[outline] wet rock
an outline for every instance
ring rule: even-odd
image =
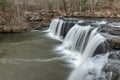
[[[120,76],[116,79],[119,80],[120,80]]]
[[[115,38],[111,39],[108,41],[110,44],[110,45],[113,49],[120,50],[120,38]]]
[[[100,32],[106,33],[111,35],[120,36],[120,27],[117,27],[106,24],[101,25],[101,28],[99,29],[99,33]]]
[[[107,53],[110,49],[110,48],[109,44],[105,41],[106,42],[101,43],[96,49],[93,55],[93,56],[103,53]]]
[[[113,52],[110,52],[110,54],[108,58],[111,59],[120,60],[120,51],[118,50],[117,50]]]
[[[62,33],[61,31],[61,36],[63,36],[63,39],[65,37],[68,32],[78,21],[77,19],[65,18],[61,20],[64,20],[64,22],[62,26],[62,31],[61,29]]]
[[[109,59],[107,64],[105,65],[104,70],[107,72],[112,71],[113,73],[120,74],[120,61],[119,60]]]
[[[111,49],[113,49],[120,50],[120,27],[113,26],[106,24],[102,25],[101,25],[100,29],[97,31],[99,32],[105,37],[106,37],[108,42],[110,45]]]
[[[120,43],[120,38],[115,38],[111,39],[111,43],[112,42]]]
[[[101,25],[101,28],[97,31],[99,32],[105,37],[106,37],[110,47],[111,47],[111,49],[115,51],[111,52],[110,53],[110,54],[108,58],[109,58],[108,61],[104,67],[103,70],[105,73],[105,75],[106,79],[104,80],[120,80],[120,26],[119,28],[120,25],[114,26],[116,25],[103,24],[105,25]]]
[[[120,60],[109,59],[105,66],[104,66],[103,70],[106,74],[106,78],[107,77],[111,77],[111,79],[110,80],[120,80]],[[110,73],[111,73],[111,76],[108,76],[107,74]],[[108,78],[106,79],[109,80]]]

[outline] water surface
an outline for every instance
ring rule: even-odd
[[[29,31],[24,33],[18,34],[0,34],[0,80],[66,80],[69,74],[70,70],[70,68],[68,67],[66,62],[64,61],[65,57],[57,54],[58,52],[53,51],[54,47],[62,43],[61,42],[51,39],[47,37],[45,37],[45,33],[41,31],[32,31],[34,32]]]

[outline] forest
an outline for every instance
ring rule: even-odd
[[[35,19],[39,21],[39,20],[47,23],[45,24],[48,24],[51,20],[52,18],[57,17],[70,16],[87,17],[101,17],[108,18],[106,17],[116,18],[120,18],[120,0],[0,0],[0,24],[1,26],[4,25],[6,26],[7,24],[7,27],[0,29],[1,32],[7,31],[5,32],[11,32],[10,28],[8,27],[12,25],[15,29],[16,28],[16,30],[13,29],[13,32],[21,32],[21,31],[26,29],[28,24],[29,23],[25,21],[31,19]],[[18,26],[19,28],[19,30],[17,30]],[[19,25],[16,24],[21,24]],[[22,25],[22,27],[20,26],[21,25]],[[31,23],[30,25],[32,25]],[[31,17],[33,18],[30,18]]]

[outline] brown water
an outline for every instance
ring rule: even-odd
[[[59,52],[56,52],[52,49],[54,49],[54,46],[61,44],[61,42],[51,39],[47,37],[45,37],[45,33],[41,32],[42,31],[38,31],[32,32],[29,31],[24,33],[18,34],[0,34],[0,80],[66,80],[70,72],[70,68],[67,67],[67,63],[63,60],[66,58],[62,56],[57,54]]]

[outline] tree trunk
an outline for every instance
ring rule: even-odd
[[[67,9],[66,8],[66,4],[65,0],[63,0],[63,3],[65,14]]]

